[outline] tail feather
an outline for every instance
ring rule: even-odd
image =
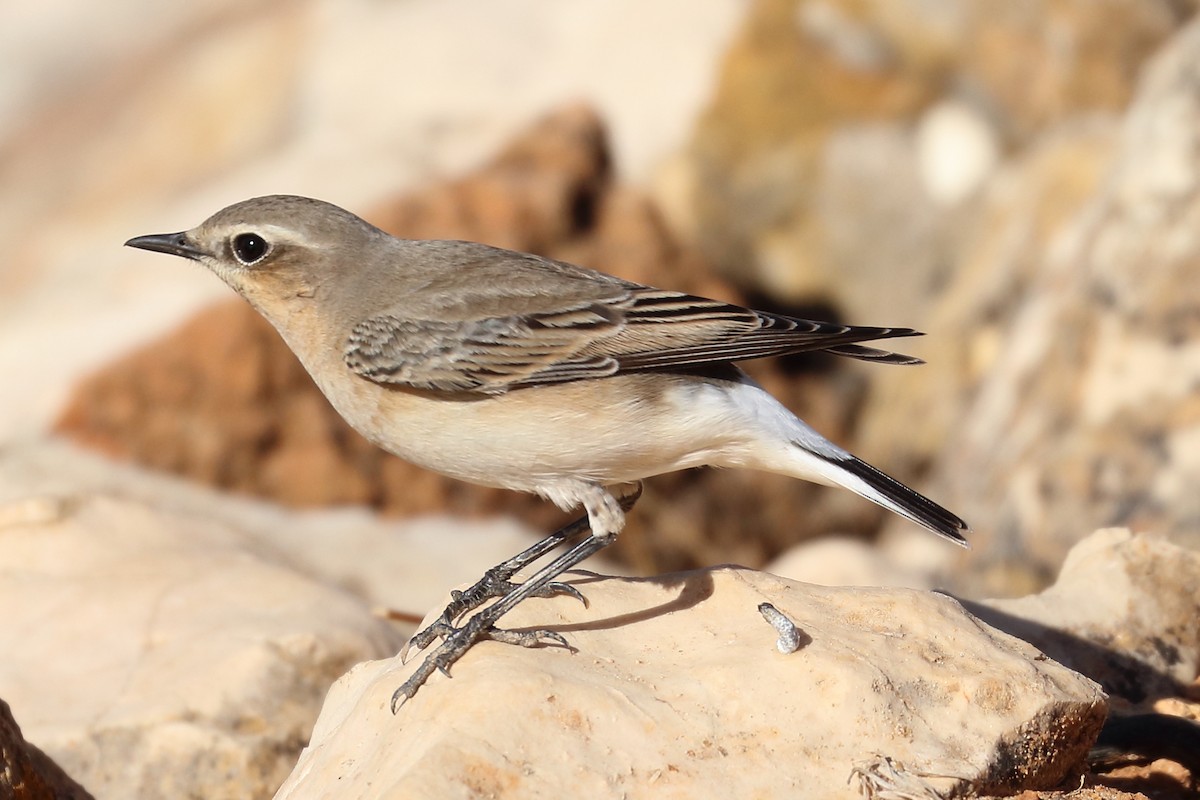
[[[834,478],[838,483],[868,499],[964,547],[969,546],[961,532],[969,530],[967,524],[958,516],[867,463],[853,456],[829,460],[846,473],[849,480]]]
[[[822,484],[841,486],[966,548],[967,542],[962,533],[969,528],[961,518],[829,441],[785,408],[774,398],[740,371],[726,389],[728,405],[740,415],[737,427],[739,431],[756,431],[759,438],[749,450],[740,450],[736,459],[708,462],[718,465],[756,468]]]
[[[876,363],[880,363],[896,365],[920,365],[925,363],[922,359],[904,354],[853,344],[826,348],[827,352],[838,355]]]

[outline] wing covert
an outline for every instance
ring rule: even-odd
[[[917,359],[855,344],[862,341],[920,335],[911,329],[846,326],[772,314],[704,298],[625,283],[628,291],[615,293],[606,285],[607,296],[569,302],[552,310],[470,319],[409,319],[396,312],[376,315],[353,327],[344,352],[345,363],[361,376],[379,383],[450,392],[500,393],[519,387],[605,377],[621,372],[665,371],[807,351],[828,350],[834,354],[883,363],[920,363]],[[544,295],[537,305],[547,308]]]

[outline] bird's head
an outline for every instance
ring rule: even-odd
[[[263,303],[299,297],[311,297],[326,283],[333,271],[353,265],[354,259],[339,258],[339,253],[353,252],[367,240],[384,234],[356,216],[336,206],[315,199],[286,195],[272,195],[242,201],[221,210],[195,228],[183,232],[140,236],[125,242],[127,246],[184,257],[202,264],[261,309]]]

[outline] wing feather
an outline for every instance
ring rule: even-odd
[[[373,381],[445,392],[501,393],[513,388],[610,376],[619,372],[661,371],[817,350],[875,362],[899,364],[920,363],[918,359],[856,344],[863,341],[921,335],[908,328],[856,327],[771,314],[713,300],[631,284],[604,283],[592,299],[573,298],[555,309],[543,294],[536,297],[537,312],[463,320],[459,304],[452,319],[410,319],[398,312],[376,315],[354,326],[348,338],[343,359],[352,370]]]

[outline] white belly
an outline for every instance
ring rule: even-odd
[[[745,465],[747,446],[760,437],[731,396],[726,383],[672,384],[659,376],[633,375],[588,382],[519,389],[501,395],[461,399],[384,387],[362,381],[364,390],[346,394],[326,393],[337,409],[368,439],[402,458],[429,469],[475,483],[529,491],[568,479],[604,484],[632,481],[661,473],[704,464]]]

